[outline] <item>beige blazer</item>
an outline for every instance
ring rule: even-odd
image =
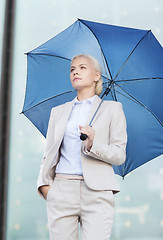
[[[90,188],[94,190],[113,190],[114,194],[120,190],[118,186],[112,166],[113,165],[120,165],[124,163],[126,156],[126,146],[127,140],[126,125],[126,121],[121,102],[109,101],[103,101],[92,123],[92,126],[95,130],[95,135],[92,147],[89,153],[85,148],[83,141],[81,147],[81,158],[84,178],[86,185]],[[67,124],[72,108],[74,102],[74,98],[72,101],[56,107],[52,108],[47,132],[46,141],[46,145],[43,159],[40,168],[37,184],[38,188],[43,185],[52,185],[55,175],[55,167],[59,160],[60,152],[60,148]],[[89,123],[98,106],[101,101],[101,99],[96,95],[95,101],[94,101],[89,115],[87,119],[87,125]]]

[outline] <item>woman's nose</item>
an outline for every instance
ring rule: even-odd
[[[78,74],[78,70],[76,68],[74,71],[74,75]]]

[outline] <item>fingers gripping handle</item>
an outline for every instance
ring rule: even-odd
[[[88,136],[85,134],[81,133],[80,138],[83,142],[84,141],[86,140]],[[90,127],[92,127],[91,125]]]

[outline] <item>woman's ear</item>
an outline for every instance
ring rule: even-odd
[[[101,77],[101,73],[97,72],[96,73],[95,82],[99,81]]]

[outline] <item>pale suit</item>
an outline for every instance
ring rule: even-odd
[[[121,103],[112,101],[103,101],[92,123],[92,126],[95,130],[95,135],[92,147],[89,153],[85,148],[83,141],[81,145],[81,157],[84,181],[80,183],[82,186],[82,192],[86,191],[87,197],[92,195],[87,191],[91,191],[95,194],[105,194],[105,197],[112,198],[111,193],[119,192],[119,187],[116,180],[112,165],[120,165],[124,163],[126,156],[126,146],[127,140],[126,125],[126,121]],[[52,185],[48,193],[47,200],[49,206],[51,200],[52,202],[52,195],[55,195],[55,188],[58,195],[57,185],[59,183],[54,181],[55,175],[55,167],[59,160],[60,152],[60,148],[66,127],[72,108],[74,100],[71,101],[52,109],[49,122],[46,140],[46,146],[43,160],[41,164],[40,171],[37,184],[38,188],[43,185]],[[96,97],[87,120],[88,125],[101,100],[96,94]],[[97,232],[93,235],[87,236],[89,230],[87,228],[85,235],[83,235],[83,240],[109,239],[107,234],[107,237],[100,238]],[[52,212],[48,210],[48,218],[50,226],[52,227],[52,218],[53,220]],[[66,239],[75,240],[78,238],[68,237]],[[51,233],[51,239],[58,240],[61,238],[53,238]],[[113,198],[109,201],[113,206]],[[104,231],[101,227],[101,233],[99,232],[100,235]],[[95,203],[91,202],[92,206]],[[99,223],[97,223],[96,230]],[[66,186],[66,182],[62,181],[65,184]],[[73,184],[76,184],[75,180]],[[100,225],[103,225],[102,221]],[[94,207],[96,209],[95,204]],[[63,231],[65,231],[62,227]]]

